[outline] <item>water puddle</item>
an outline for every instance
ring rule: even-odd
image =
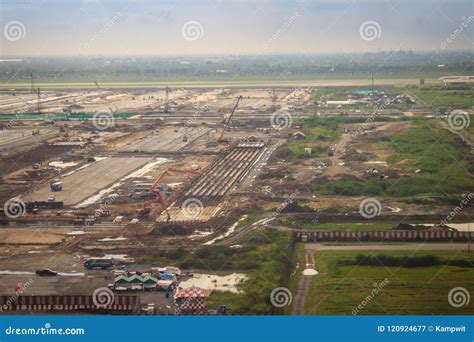
[[[238,284],[247,279],[247,276],[244,274],[234,273],[229,275],[223,276],[204,274],[194,274],[194,277],[180,283],[180,288],[187,288],[193,286],[211,290],[226,291],[226,292],[239,293],[241,292],[237,287]]]

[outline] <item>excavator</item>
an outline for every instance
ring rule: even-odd
[[[180,172],[193,174],[197,175],[201,175],[202,173],[198,171],[181,169],[177,168],[169,168],[163,172],[160,176],[156,178],[149,191],[157,195],[153,198],[144,202],[142,209],[138,209],[138,217],[147,217],[150,213],[151,209],[150,208],[152,204],[156,202],[156,198],[157,197],[161,205],[167,216],[166,224],[170,222],[171,217],[168,210],[168,204],[165,197],[160,189],[157,188],[161,180],[166,176],[171,174],[171,172]]]

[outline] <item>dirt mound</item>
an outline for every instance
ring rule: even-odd
[[[392,230],[417,231],[451,231],[456,230],[448,226],[442,225],[427,226],[425,225],[414,225],[405,223],[401,223],[396,226],[390,229]]]
[[[288,203],[281,211],[281,213],[288,213],[301,212],[305,212],[312,211],[310,208],[299,205],[296,201],[295,201]]]
[[[367,161],[374,157],[374,155],[366,152],[364,153],[363,154],[360,150],[359,152],[355,147],[348,147],[344,155],[341,159],[345,161],[345,162],[354,161],[358,161],[362,162]]]
[[[287,174],[284,170],[280,169],[276,169],[274,170],[270,170],[259,175],[258,178],[262,180],[275,178],[280,179],[284,178]]]
[[[174,223],[169,223],[171,224],[156,224],[152,232],[151,233],[152,235],[167,236],[178,236],[189,235],[194,231],[195,227],[190,225],[182,225]]]

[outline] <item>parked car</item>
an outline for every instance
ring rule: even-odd
[[[57,276],[58,274],[59,273],[50,269],[39,269],[41,270],[37,270],[36,273],[39,276]]]

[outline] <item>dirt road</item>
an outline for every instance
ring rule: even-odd
[[[305,315],[305,306],[306,298],[308,294],[311,283],[314,277],[313,275],[303,275],[299,282],[298,289],[293,305],[293,310],[292,315]],[[315,267],[314,253],[307,249],[305,256],[306,262],[305,269],[314,269]]]

